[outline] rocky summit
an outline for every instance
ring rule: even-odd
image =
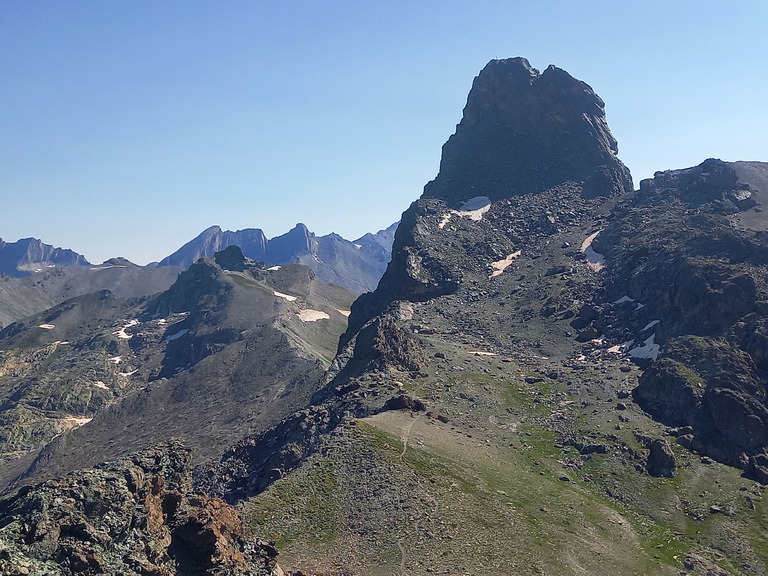
[[[172,288],[126,316],[101,303],[98,324],[116,326],[118,317],[140,321],[122,330],[134,338],[130,366],[156,376],[134,400],[97,413],[93,421],[60,436],[36,458],[42,477],[33,468],[19,482],[31,482],[74,467],[77,453],[94,459],[96,449],[74,448],[80,439],[104,452],[124,448],[123,433],[134,444],[158,440],[163,426],[175,431],[182,414],[200,424],[198,433],[184,426],[185,439],[207,455],[194,461],[193,490],[169,488],[170,502],[148,517],[171,537],[171,547],[149,545],[158,555],[125,549],[134,562],[123,574],[142,573],[135,562],[152,562],[170,574],[189,574],[186,553],[174,556],[175,533],[192,534],[187,518],[213,518],[205,526],[220,526],[211,508],[241,515],[244,532],[231,528],[238,557],[251,558],[244,545],[299,575],[557,574],[768,575],[768,403],[765,348],[768,163],[706,160],[696,167],[658,173],[635,190],[606,122],[603,102],[589,86],[553,66],[539,74],[525,59],[493,60],[474,81],[461,122],[444,147],[439,174],[405,212],[395,235],[391,260],[376,289],[356,299],[333,355],[326,354],[331,326],[306,330],[309,306],[332,317],[333,295],[305,278],[302,267],[266,268],[231,248],[193,266]],[[81,515],[68,490],[74,480],[51,480],[19,491],[2,502],[0,560],[19,566],[51,561],[50,549],[84,570],[115,572],[91,538],[73,541],[69,527],[53,538],[29,498],[57,498]],[[44,361],[40,325],[69,317],[75,307],[13,324],[4,330],[8,372],[38,361],[37,375],[7,405],[27,397],[41,404]],[[233,423],[250,412],[232,408],[226,399],[257,388],[248,410],[263,414],[249,428]],[[144,348],[154,337],[152,322],[167,321],[161,348]],[[232,423],[221,427],[215,451],[207,428],[214,420]],[[107,528],[89,518],[80,533],[103,534]],[[252,310],[246,322],[233,324],[233,310]],[[207,552],[198,566],[225,566]],[[222,397],[213,421],[205,404]],[[272,372],[256,372],[268,355]],[[139,490],[154,495],[153,480]],[[299,359],[326,359],[310,366]],[[141,431],[129,425],[141,416]],[[266,389],[251,383],[265,378]]]
[[[604,103],[587,84],[574,78],[561,69],[551,65],[541,74],[523,58],[491,61],[474,80],[460,124],[443,147],[439,176],[425,187],[424,198],[441,198],[455,208],[457,202],[481,195],[497,200],[517,195],[544,191],[569,181],[583,182],[582,193],[586,195],[606,195],[633,191],[632,181],[628,170],[617,158],[618,146],[606,123]]]

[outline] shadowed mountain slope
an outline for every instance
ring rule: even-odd
[[[0,333],[0,383],[5,401],[1,408],[0,430],[5,461],[3,476],[5,483],[36,459],[30,474],[36,477],[48,476],[151,445],[171,436],[183,437],[196,451],[197,459],[212,458],[225,448],[221,442],[268,426],[305,404],[317,388],[346,322],[346,314],[354,295],[341,288],[322,284],[306,266],[290,265],[274,270],[245,259],[237,247],[231,247],[212,259],[201,260],[182,273],[167,291],[150,298],[123,300],[106,291],[67,301],[45,313],[14,323]]]

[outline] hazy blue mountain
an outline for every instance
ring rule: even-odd
[[[282,265],[292,263],[301,263],[311,268],[323,282],[336,284],[358,293],[374,290],[390,259],[393,240],[397,223],[375,234],[368,233],[356,241],[348,241],[335,233],[318,237],[300,222],[289,232],[268,240],[261,229],[247,229],[236,231],[224,231],[218,226],[212,226],[169,256],[160,261],[156,266],[160,267],[169,266],[187,267],[201,258],[206,258],[231,245],[238,245],[246,257],[272,265]]]
[[[22,277],[44,269],[60,266],[82,265],[86,266],[90,264],[83,256],[71,250],[56,247],[43,243],[40,239],[30,238],[24,238],[12,243],[8,243],[0,239],[0,273],[16,277]]]

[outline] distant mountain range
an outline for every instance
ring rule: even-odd
[[[291,231],[268,240],[261,229],[247,229],[236,231],[224,231],[218,226],[213,226],[155,265],[159,267],[168,266],[187,267],[201,258],[206,258],[231,245],[239,246],[246,257],[272,265],[299,263],[310,267],[323,282],[339,285],[359,294],[374,290],[389,261],[397,223],[374,234],[369,233],[354,241],[349,241],[336,234],[317,237],[303,224],[299,223]]]
[[[81,255],[71,250],[54,247],[34,238],[25,238],[12,243],[8,243],[0,239],[0,273],[16,277],[22,277],[44,269],[58,266],[89,265],[90,263]]]
[[[301,223],[283,235],[268,239],[261,229],[253,228],[236,231],[224,231],[218,226],[212,226],[158,263],[151,264],[146,268],[187,268],[201,258],[212,257],[215,253],[233,245],[240,247],[246,257],[272,265],[295,263],[303,264],[311,268],[323,282],[335,284],[359,294],[374,290],[389,261],[397,223],[374,234],[368,233],[356,240],[349,241],[336,234],[317,237]],[[10,244],[0,239],[0,274],[20,278],[55,268],[91,265],[85,257],[69,249],[56,248],[34,238],[26,238]],[[121,264],[131,264],[122,258]],[[169,284],[165,284],[159,289],[165,289]]]

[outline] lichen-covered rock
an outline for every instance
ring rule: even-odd
[[[94,575],[99,574],[117,575],[168,576],[183,574],[204,576],[237,574],[252,576],[273,574],[277,551],[266,542],[251,542],[246,539],[243,525],[236,511],[222,500],[191,492],[191,451],[172,441],[152,449],[90,469],[73,472],[66,477],[23,488],[0,503],[0,574]]]

